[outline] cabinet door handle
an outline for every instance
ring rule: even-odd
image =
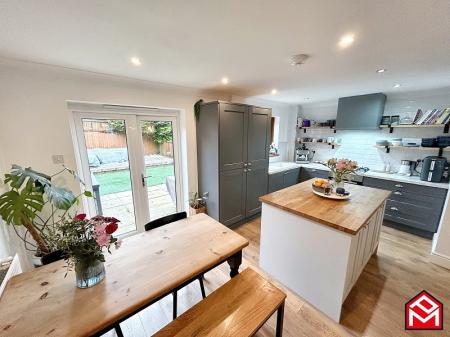
[[[247,172],[251,172],[252,171],[249,167],[249,169],[247,169]]]
[[[405,187],[404,186],[400,184],[396,184],[395,187],[401,188]]]
[[[400,195],[400,196],[404,194],[400,193],[402,192],[396,191],[393,193],[396,195]]]
[[[394,211],[398,211],[400,210],[396,207],[390,207],[390,210]]]
[[[247,163],[244,163],[243,166],[246,167],[247,167]]]
[[[243,172],[246,173],[247,171],[247,169],[244,169]]]
[[[248,166],[252,166],[252,163],[247,163]]]

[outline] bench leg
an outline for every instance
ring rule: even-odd
[[[230,277],[232,278],[239,274],[239,266],[241,265],[242,261],[242,251],[239,251],[228,259],[227,261],[230,267]]]
[[[177,317],[177,291],[175,291],[172,293],[173,297],[173,319],[174,321]]]
[[[284,313],[284,309],[285,303],[283,300],[283,302],[277,311],[277,316],[276,333],[276,337],[282,337],[283,329]]]

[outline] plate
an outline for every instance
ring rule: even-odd
[[[312,191],[313,193],[319,196],[330,199],[337,200],[346,200],[350,198],[351,196],[351,194],[342,196],[337,195],[333,192],[329,195],[324,195],[326,194],[313,190]]]

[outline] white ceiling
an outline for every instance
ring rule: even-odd
[[[188,0],[159,1],[89,0],[68,1],[54,0],[0,0],[0,56],[122,76],[203,89],[225,90],[238,95],[250,95],[290,103],[305,103],[305,97],[312,97],[310,103],[350,95],[381,91],[386,92],[436,88],[450,86],[450,0],[444,0]],[[341,35],[350,32],[355,33],[355,45],[341,51],[336,44]],[[288,63],[290,56],[299,52],[312,55],[305,65],[295,68]],[[128,60],[132,56],[138,56],[142,62],[142,67],[133,67]],[[226,87],[220,84],[220,78],[228,76],[231,83]],[[385,74],[376,74],[376,68],[388,68]],[[269,95],[273,87],[278,89],[278,95]],[[394,83],[401,83],[402,87],[393,90]]]

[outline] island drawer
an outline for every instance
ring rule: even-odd
[[[430,209],[431,209],[440,214],[446,198],[432,196],[424,194],[412,193],[401,190],[393,191],[389,197],[390,200],[416,205]]]
[[[392,200],[387,200],[385,212],[385,219],[388,220],[406,225],[423,230],[428,231],[435,232],[439,224],[441,209],[436,210],[432,208],[424,207],[412,204],[400,202]]]
[[[372,187],[394,191],[402,191],[419,195],[424,195],[431,196],[437,198],[445,198],[447,191],[446,189],[419,185],[387,180],[368,177],[364,177],[364,181],[363,182],[364,186]]]

